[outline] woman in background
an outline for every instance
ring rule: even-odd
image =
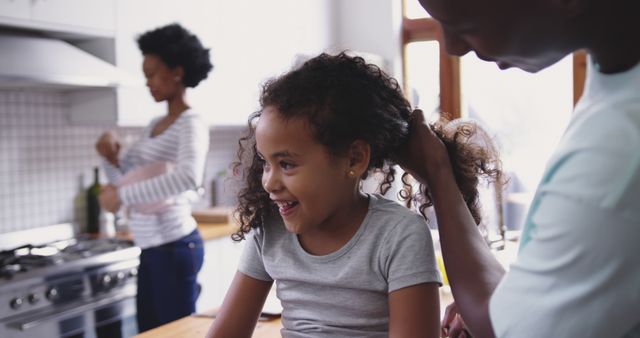
[[[185,100],[186,87],[195,87],[205,78],[213,67],[209,58],[209,50],[204,48],[198,38],[176,23],[143,33],[136,41],[144,57],[143,68],[149,90],[155,101],[167,103],[167,114],[152,120],[144,130],[141,138],[125,154],[120,154],[120,145],[112,132],[102,134],[96,145],[97,151],[105,160],[103,165],[110,184],[104,187],[100,196],[101,207],[114,213],[122,206],[129,206],[129,227],[135,243],[142,249],[138,278],[137,309],[137,319],[140,332],[145,331],[193,313],[199,288],[195,280],[203,262],[203,249],[202,240],[192,216],[188,193],[201,185],[209,142],[208,129],[198,115]],[[152,176],[145,173],[162,168]]]

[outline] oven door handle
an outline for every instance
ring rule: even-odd
[[[36,327],[49,321],[56,321],[95,310],[127,299],[135,297],[136,293],[134,289],[133,292],[121,293],[117,295],[100,299],[96,301],[87,302],[76,306],[72,304],[66,306],[65,309],[55,309],[51,312],[43,315],[28,318],[23,320],[8,323],[7,326],[18,330],[23,331]]]

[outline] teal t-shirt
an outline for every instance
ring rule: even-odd
[[[590,67],[584,94],[577,105],[571,121],[556,151],[550,160],[533,200],[522,234],[518,258],[495,291],[490,302],[490,317],[497,337],[525,338],[530,337],[640,337],[640,223],[640,64],[622,74],[603,75]]]

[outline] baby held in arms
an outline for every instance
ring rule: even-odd
[[[264,85],[260,99],[261,109],[249,117],[249,133],[241,139],[236,167],[244,182],[236,212],[242,228],[233,236],[235,240],[247,240],[238,270],[218,315],[208,333],[208,337],[250,337],[274,280],[282,308],[282,337],[404,337],[421,332],[426,337],[437,337],[439,333],[439,288],[441,280],[424,211],[431,203],[427,187],[420,186],[418,194],[413,192],[409,174],[403,174],[399,198],[408,206],[418,203],[421,214],[383,196],[390,188],[396,175],[395,165],[402,160],[401,156],[408,140],[412,114],[421,114],[412,110],[397,82],[377,67],[359,58],[342,53],[337,55],[322,54]],[[451,151],[465,199],[479,221],[476,186],[480,175],[495,177],[500,173],[493,153],[469,141],[480,131],[473,123],[459,123],[448,128],[444,124],[433,128]],[[366,194],[361,189],[361,182],[375,172],[381,173],[380,194]]]

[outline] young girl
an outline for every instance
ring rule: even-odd
[[[246,245],[238,271],[208,337],[250,337],[272,284],[276,280],[277,295],[282,304],[282,337],[436,337],[439,333],[439,300],[438,287],[441,282],[429,230],[424,218],[401,205],[376,194],[363,194],[360,189],[360,182],[376,169],[386,173],[381,191],[387,191],[393,179],[393,168],[400,150],[407,140],[411,110],[396,81],[362,59],[342,54],[335,56],[323,54],[304,63],[301,67],[267,83],[261,95],[261,109],[249,118],[250,133],[240,143],[238,168],[244,169],[246,187],[240,192],[238,214],[242,228],[235,235],[236,241],[253,232]],[[488,158],[463,144],[467,136],[448,141],[454,154],[463,148],[467,150],[465,157],[460,159],[460,180],[473,187],[468,200],[475,210],[477,176]],[[409,185],[405,184],[404,197],[411,203]]]

